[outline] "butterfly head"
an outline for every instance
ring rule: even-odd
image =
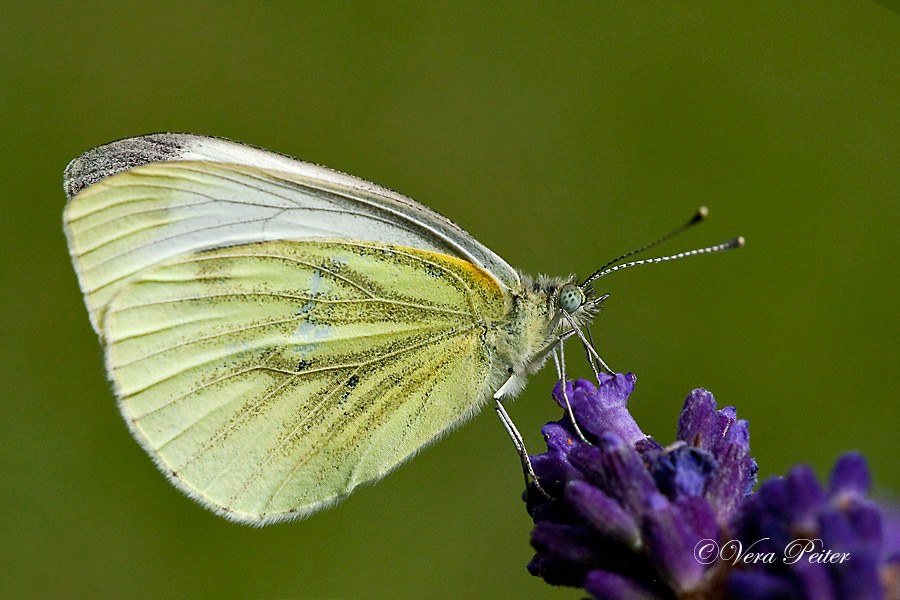
[[[600,305],[610,294],[598,296],[592,286],[580,286],[572,280],[562,285],[559,290],[556,300],[557,310],[564,311],[570,315],[575,316],[589,320],[598,312]]]
[[[579,328],[583,328],[589,325],[600,310],[601,303],[607,298],[608,294],[598,296],[592,285],[583,286],[578,284],[573,278],[551,289],[550,300],[555,315],[552,320],[551,331],[557,331],[570,328],[574,325]]]

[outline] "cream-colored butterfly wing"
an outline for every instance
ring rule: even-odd
[[[95,330],[102,335],[100,328],[104,306],[136,273],[179,255],[212,248],[269,240],[318,238],[374,241],[427,250],[461,258],[487,271],[505,289],[518,289],[520,277],[512,267],[449,220],[409,198],[375,184],[307,162],[220,139],[183,134],[155,134],[115,142],[96,148],[73,160],[66,170],[64,186],[70,198],[63,220],[70,250]]]
[[[361,482],[376,480],[473,412],[490,397],[511,359],[495,357],[499,321],[510,311],[511,290],[520,285],[516,271],[452,223],[416,202],[376,185],[317,166],[221,140],[164,134],[117,142],[85,154],[67,168],[65,230],[92,322],[101,339],[122,412],[138,440],[177,485],[200,502],[234,520],[256,524],[308,514],[343,497]]]
[[[506,309],[503,292],[486,273],[462,260],[424,251],[372,243],[329,241],[274,241],[194,253],[143,273],[112,298],[102,327],[106,337],[108,370],[114,381],[123,414],[139,441],[174,482],[191,496],[232,519],[257,524],[307,514],[346,496],[360,483],[378,479],[450,427],[466,418],[489,397],[490,348],[487,324],[500,319]]]

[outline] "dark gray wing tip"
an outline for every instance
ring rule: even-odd
[[[85,188],[117,173],[151,163],[177,159],[182,151],[192,140],[202,137],[189,134],[167,133],[157,133],[115,141],[94,148],[85,152],[71,161],[66,168],[64,174],[64,188],[67,198],[71,198]]]

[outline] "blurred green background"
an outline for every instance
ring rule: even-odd
[[[824,475],[838,454],[854,447],[869,457],[881,494],[900,494],[897,466],[898,262],[900,214],[900,22],[895,2],[569,3],[471,5],[314,3],[5,4],[0,20],[0,100],[2,220],[2,462],[0,594],[8,597],[577,598],[578,591],[552,589],[527,574],[530,521],[522,505],[519,460],[492,410],[485,413],[374,487],[363,488],[341,505],[307,520],[258,530],[225,522],[171,488],[131,438],[114,404],[61,232],[62,169],[79,152],[113,139],[155,131],[184,131],[229,137],[338,168],[402,191],[453,219],[512,264],[526,271],[581,275],[677,225],[703,203],[712,209],[709,223],[665,247],[672,252],[744,234],[748,247],[738,252],[627,272],[602,280],[601,290],[612,294],[593,331],[601,354],[614,368],[639,375],[631,407],[644,431],[669,444],[684,395],[702,385],[751,422],[752,450],[767,478],[802,460]],[[547,368],[509,409],[534,453],[541,449],[539,426],[561,413],[548,397],[553,377]],[[588,376],[586,362],[572,359],[571,375]]]

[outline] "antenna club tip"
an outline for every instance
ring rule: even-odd
[[[736,247],[743,247],[745,244],[745,238],[742,236],[738,236],[736,239]]]
[[[700,206],[697,211],[696,219],[704,219],[707,217],[709,213],[709,209],[705,206]]]

